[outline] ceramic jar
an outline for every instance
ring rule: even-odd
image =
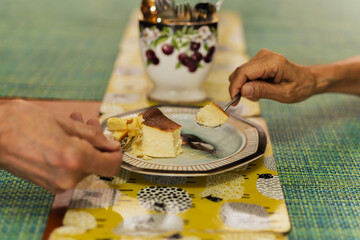
[[[162,103],[187,104],[205,101],[207,96],[202,86],[210,71],[216,50],[217,34],[217,22],[197,23],[153,23],[140,20],[139,24],[140,34],[140,46],[142,59],[147,75],[155,86],[148,96],[149,100]]]

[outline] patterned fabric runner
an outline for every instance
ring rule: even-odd
[[[64,225],[54,230],[50,239],[61,239],[65,237],[72,239],[139,239],[146,237],[152,239],[288,239],[284,234],[290,231],[290,223],[269,138],[264,156],[245,166],[220,174],[201,177],[171,177],[141,174],[122,170],[116,178],[105,178],[93,175],[85,179],[76,187],[68,210],[63,221]],[[125,33],[101,109],[101,121],[110,116],[141,108],[151,106],[145,96],[152,86],[142,69],[138,46],[137,13],[134,13]],[[219,37],[219,44],[214,67],[204,86],[210,97],[219,104],[228,100],[228,84],[227,77],[235,67],[248,59],[245,50],[241,21],[236,14],[229,12],[220,16]],[[260,111],[258,103],[242,100],[240,105],[231,114],[252,117],[248,119],[261,126],[267,132],[265,121],[259,117]]]

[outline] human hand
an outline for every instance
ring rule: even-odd
[[[262,98],[270,99],[285,103],[289,103],[300,102],[318,92],[316,78],[309,68],[294,63],[288,60],[283,56],[263,48],[248,62],[238,67],[229,77],[230,83],[229,91],[232,98],[241,90],[242,96],[254,101],[256,101]]]
[[[104,136],[97,120],[89,120],[87,124],[82,123],[82,118],[80,114],[72,114],[71,119],[53,114],[22,100],[14,100],[9,103],[0,106],[0,167],[18,176],[29,180],[55,193],[61,192],[74,187],[82,179],[86,176],[92,173],[107,176],[115,176],[120,168],[122,155],[119,143],[108,139]]]

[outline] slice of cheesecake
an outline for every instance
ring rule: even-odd
[[[144,121],[142,122],[141,137],[137,138],[133,144],[132,147],[131,153],[138,156],[159,157],[175,157],[184,151],[181,148],[182,143],[181,134],[181,126],[165,116],[158,108],[152,108],[142,113],[139,117],[142,117]]]
[[[107,124],[108,130],[112,132],[113,139],[120,141],[126,145],[130,144],[129,151],[132,155],[146,159],[151,159],[151,157],[162,157],[166,158],[175,157],[184,151],[181,148],[182,143],[181,134],[181,126],[165,116],[158,108],[154,108],[147,110],[136,117],[126,119],[116,118],[109,118]]]
[[[196,121],[201,125],[207,127],[216,127],[220,126],[226,122],[229,118],[229,116],[222,110],[223,109],[213,102],[211,102],[199,110],[196,116]]]

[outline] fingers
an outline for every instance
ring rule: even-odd
[[[61,126],[65,132],[71,136],[75,136],[88,141],[95,147],[105,151],[118,151],[120,148],[120,143],[107,138],[103,134],[102,130],[99,123],[95,123],[96,120],[89,120],[87,125],[81,123],[77,123],[68,119],[64,118],[58,118],[58,122]]]
[[[243,96],[253,101],[257,101],[262,98],[275,100],[281,102],[287,102],[291,101],[288,98],[286,88],[287,88],[286,83],[274,84],[261,81],[252,81],[247,83],[243,86],[241,90]]]
[[[101,129],[101,126],[98,120],[94,119],[89,119],[86,124],[92,126],[96,127],[100,129]]]
[[[82,179],[91,173],[106,176],[115,176],[118,172],[120,168],[122,160],[122,154],[121,150],[110,152],[102,152],[89,143],[88,141],[80,139],[76,137],[68,137],[66,140],[59,144],[58,148],[54,151],[47,152],[45,155],[49,166],[50,177],[48,177],[50,183],[55,187],[61,190],[72,189]]]
[[[112,152],[102,152],[94,148],[87,142],[83,140],[73,139],[73,144],[74,148],[69,149],[67,161],[68,161],[68,168],[74,168],[74,170],[81,170],[88,173],[92,173],[104,176],[115,176],[120,169],[121,164],[122,160],[122,154],[121,150],[116,151]],[[75,163],[72,161],[78,161]]]
[[[253,59],[258,58],[259,58],[263,57],[267,55],[273,54],[275,53],[265,48],[261,49],[253,58]]]
[[[77,112],[74,112],[70,114],[70,118],[76,121],[81,122],[83,123],[84,121],[81,113]]]
[[[239,67],[230,75],[229,80],[230,81],[229,92],[232,99],[240,90],[243,96],[252,100],[257,100],[262,97],[276,100],[282,97],[276,95],[283,90],[281,89],[277,89],[278,86],[276,84],[280,84],[284,79],[284,72],[286,72],[288,68],[289,63],[286,58],[279,54],[270,51],[266,49],[263,49],[257,53],[250,61],[244,64]],[[257,83],[253,85],[246,83],[249,82],[256,81]],[[259,80],[267,81],[259,84]],[[247,89],[241,89],[246,86],[247,84]],[[277,83],[275,84],[271,84],[266,82]]]
[[[229,78],[230,82],[229,90],[231,98],[235,98],[234,97],[238,92],[240,92],[241,88],[243,85],[247,80],[247,76],[244,74],[240,74],[236,71],[238,71],[237,69],[235,72],[231,74]]]
[[[94,173],[103,176],[107,176],[109,177],[116,176],[120,169],[122,161],[122,153],[120,149],[119,151],[115,152],[96,152],[98,153],[93,156],[93,161],[91,162],[90,169],[89,169],[91,173]]]
[[[96,144],[95,146],[104,150],[114,151],[118,150],[119,145],[118,143],[108,139],[104,140],[102,136],[101,137],[100,135],[100,140],[103,141],[105,142],[94,141],[96,142],[92,142]],[[99,121],[95,119],[91,119],[87,121],[86,125],[94,127],[95,129],[99,129],[99,131],[101,131],[101,127]],[[72,114],[71,112],[70,118],[76,121],[83,123],[84,121],[81,113],[77,112],[73,112]],[[102,143],[106,142],[109,142],[110,141],[110,146],[105,145]]]
[[[252,61],[247,63],[237,68],[234,72],[229,78],[230,82],[230,85],[229,90],[231,98],[232,98],[240,91],[244,84],[248,81],[263,79],[270,78],[274,77],[277,73],[277,68],[273,69],[272,65],[267,65],[258,60],[254,60]]]

